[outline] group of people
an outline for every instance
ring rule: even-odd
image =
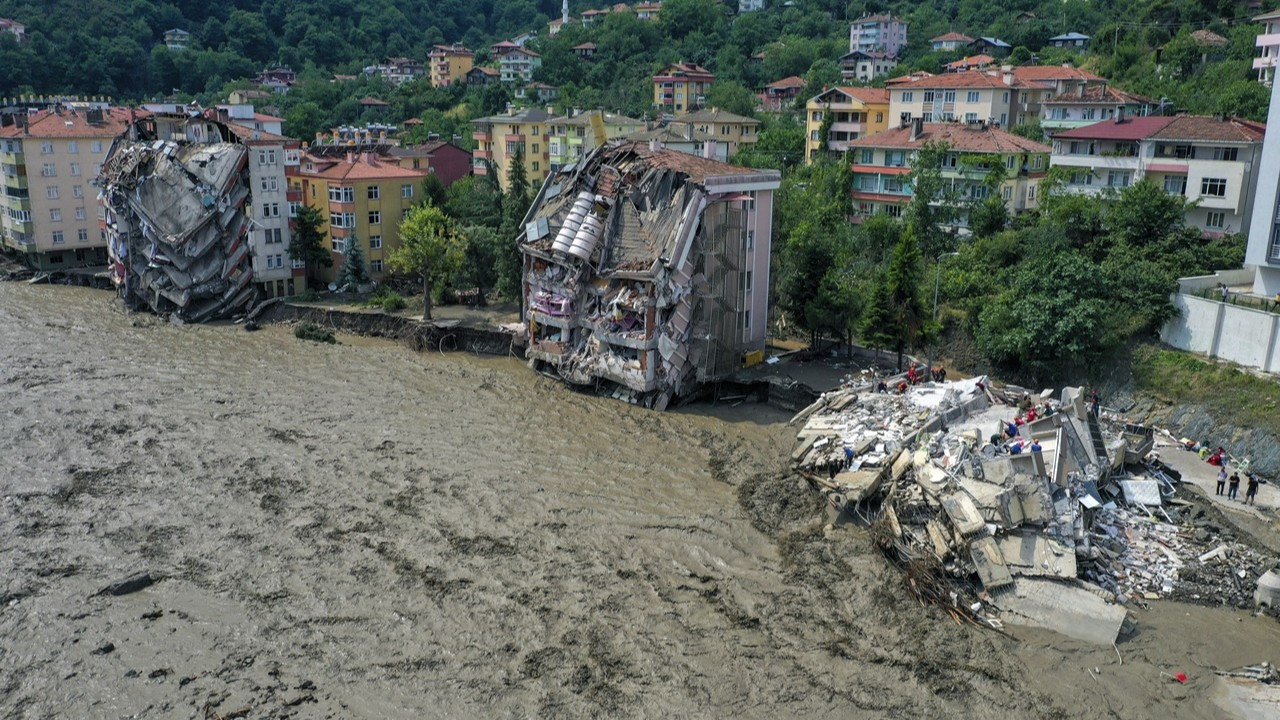
[[[1238,499],[1238,492],[1241,481],[1239,471],[1235,471],[1228,478],[1227,469],[1224,464],[1218,471],[1215,495],[1222,496],[1226,487],[1226,498],[1233,500]],[[1256,473],[1248,472],[1246,485],[1245,504],[1256,505],[1256,497],[1260,481]]]
[[[931,379],[936,382],[945,382],[947,373],[944,365],[940,364],[935,368],[930,368],[913,363],[908,367],[905,377],[897,382],[893,387],[893,391],[897,394],[905,394],[910,387],[927,381]],[[881,393],[888,393],[890,388],[886,381],[882,379],[877,383],[876,392]]]

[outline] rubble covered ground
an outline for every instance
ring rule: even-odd
[[[1253,607],[1260,577],[1276,567],[1276,557],[1224,529],[1209,507],[1179,488],[1179,475],[1149,455],[1155,441],[1152,429],[1128,424],[1087,402],[1079,388],[1031,393],[1017,388],[994,391],[985,376],[958,382],[927,382],[889,393],[889,386],[857,382],[828,394],[795,418],[803,423],[792,458],[795,467],[823,491],[839,517],[869,523],[882,549],[905,569],[918,596],[946,608],[955,618],[995,628],[1023,624],[1045,627],[1071,637],[1105,645],[1113,643],[1125,627],[1126,610],[1160,598],[1245,609]]]
[[[228,317],[244,311],[254,296],[247,207],[251,200],[247,149],[224,124],[195,114],[165,115],[148,113],[134,122],[128,134],[114,142],[103,165],[98,183],[105,213],[111,274],[120,295],[131,307],[143,307],[191,322]]]

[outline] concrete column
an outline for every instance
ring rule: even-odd
[[[1268,338],[1266,352],[1262,365],[1262,369],[1268,372],[1272,371],[1272,364],[1278,328],[1280,328],[1280,316],[1276,315],[1273,312],[1270,316],[1270,329],[1267,335]]]
[[[1208,353],[1209,357],[1215,358],[1219,357],[1219,350],[1226,309],[1226,302],[1218,302],[1213,334],[1213,338]]]

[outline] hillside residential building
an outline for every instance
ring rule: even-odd
[[[451,45],[436,45],[428,54],[428,60],[430,71],[430,81],[433,87],[439,88],[465,82],[468,73],[473,67],[473,52],[460,44],[455,43]]]
[[[25,29],[25,25],[15,20],[7,18],[0,18],[0,33],[8,33],[14,36],[18,43],[25,42],[26,38]]]
[[[578,166],[564,169],[543,186],[526,217],[526,231],[516,240],[523,259],[524,316],[530,339],[527,354],[534,368],[557,374],[570,384],[592,387],[660,411],[675,397],[692,395],[700,385],[733,374],[764,347],[767,329],[773,197],[780,184],[779,172],[738,167],[640,143],[625,143],[596,149]]]
[[[948,32],[949,33],[930,39],[931,50],[937,52],[945,51],[950,52],[967,46],[975,40],[973,38],[958,32]]]
[[[600,20],[611,11],[608,7],[601,9],[591,9],[583,11],[580,15],[580,22],[584,28],[590,27]]]
[[[472,138],[477,143],[473,155],[472,173],[478,175],[487,175],[491,171],[497,174],[499,183],[505,193],[508,185],[508,168],[518,154],[524,164],[527,178],[532,187],[540,185],[550,170],[550,122],[558,116],[538,107],[517,110],[511,105],[506,113],[474,120]]]
[[[1254,192],[1265,166],[1260,163],[1265,125],[1246,121],[1205,116],[1180,115],[1114,119],[1054,134],[1052,163],[1071,172],[1066,188],[1072,192],[1097,193],[1107,189],[1121,189],[1145,178],[1171,192],[1197,204],[1187,209],[1186,222],[1208,234],[1248,233]]]
[[[450,142],[441,140],[431,140],[419,145],[393,147],[389,149],[390,155],[394,157],[402,168],[424,171],[428,174],[436,176],[446,188],[459,179],[471,174],[472,156],[470,152]]]
[[[583,158],[599,145],[597,133],[602,131],[606,141],[632,135],[645,129],[645,121],[612,113],[595,110],[553,118],[548,121],[549,149],[549,159],[552,169],[558,169]]]
[[[501,82],[501,74],[498,69],[489,67],[473,67],[465,76],[466,84],[476,86]]]
[[[424,76],[426,71],[422,63],[411,58],[403,57],[392,57],[383,59],[379,64],[364,68],[364,72],[368,75],[378,75],[384,78],[393,86],[397,86]]]
[[[179,28],[173,28],[164,32],[163,37],[164,43],[168,50],[179,51],[187,49],[190,45],[192,37],[191,33]]]
[[[666,149],[728,163],[729,153],[728,144],[719,142],[711,135],[697,130],[691,124],[680,122],[672,122],[662,126],[626,135],[619,139],[630,142],[636,142],[651,146],[656,143],[656,149]]]
[[[288,254],[292,236],[290,224],[302,199],[300,192],[290,190],[289,181],[299,172],[301,141],[279,134],[279,123],[270,124],[274,131],[266,130],[251,106],[236,106],[224,105],[207,112],[205,116],[221,121],[248,149],[252,209],[249,215],[252,222],[248,233],[253,255],[254,282],[265,297],[289,296],[305,290],[302,264],[295,265]]]
[[[869,82],[875,79],[886,75],[898,65],[897,59],[885,52],[856,50],[842,56],[839,61],[842,77],[847,80],[854,80],[860,82]]]
[[[952,226],[959,231],[968,227],[968,218],[964,206],[998,194],[1012,214],[1038,208],[1039,185],[1049,166],[1050,147],[983,123],[924,123],[917,118],[905,127],[895,128],[850,142],[854,176],[853,199],[859,217],[883,212],[897,218],[913,195],[908,177],[915,154],[928,142],[943,142],[951,147],[943,165],[942,174],[959,204]],[[999,171],[988,164],[993,157],[998,157]],[[1004,173],[997,185],[992,172]]]
[[[1062,48],[1083,51],[1088,49],[1091,40],[1090,36],[1075,32],[1071,32],[1049,38],[1049,45],[1056,48]]]
[[[490,45],[490,55],[494,58],[499,58],[507,53],[519,48],[523,46],[509,40],[505,40]]]
[[[228,103],[235,105],[252,105],[256,103],[263,103],[271,101],[271,93],[262,89],[239,89],[228,92]]]
[[[946,73],[888,86],[890,101],[890,126],[897,126],[918,118],[927,123],[954,121],[973,122],[983,121],[1003,127],[1019,122],[1021,93],[1048,90],[1047,86],[1021,81],[1010,71]]]
[[[1118,117],[1141,117],[1158,113],[1159,103],[1148,98],[1105,86],[1091,86],[1082,92],[1058,94],[1045,99],[1041,104],[1041,115],[1040,122],[1045,131],[1050,134],[1059,131],[1089,125],[1102,120],[1112,120]]]
[[[244,103],[230,103],[215,106],[223,115],[217,119],[244,127],[277,135],[282,135],[284,118],[256,112],[252,104]]]
[[[643,2],[635,5],[633,9],[636,14],[637,18],[641,20],[656,21],[659,17],[661,9],[661,2]]]
[[[276,66],[265,69],[257,74],[252,82],[257,85],[265,87],[274,92],[286,93],[290,87],[296,83],[296,72],[286,66]]]
[[[705,108],[676,117],[675,121],[691,124],[696,130],[714,136],[717,141],[727,145],[730,156],[737,152],[741,146],[755,144],[758,140],[760,121],[752,118],[742,116],[717,108]]]
[[[391,252],[399,246],[399,226],[402,219],[417,201],[421,183],[428,171],[402,168],[394,157],[382,153],[379,146],[368,143],[363,145],[313,145],[302,159],[299,173],[290,180],[290,188],[303,202],[316,209],[328,220],[325,227],[333,259],[333,267],[320,270],[320,277],[327,281],[335,280],[341,270],[347,239],[355,235],[364,252],[372,278],[379,281],[389,272],[386,262]]]
[[[850,40],[849,51],[882,51],[894,57],[900,56],[907,44],[907,24],[889,14],[878,14],[865,16],[852,22],[850,28]]]
[[[500,78],[503,83],[513,84],[511,83],[526,84],[532,82],[534,73],[542,65],[542,58],[538,53],[522,48],[517,48],[502,55],[499,60]]]
[[[683,62],[669,65],[653,76],[653,105],[664,112],[685,112],[693,108],[701,106],[715,78],[714,74],[699,65]]]
[[[1043,120],[1042,104],[1046,100],[1056,95],[1084,93],[1094,88],[1101,88],[1107,86],[1107,80],[1095,74],[1066,65],[1026,66],[1011,67],[1006,65],[1000,68],[1000,72],[1007,72],[1011,69],[1016,80],[1025,84],[1026,88],[1020,93],[1017,111],[1017,123],[1031,123]]]
[[[1262,34],[1258,35],[1255,41],[1255,46],[1259,48],[1259,57],[1255,58],[1252,65],[1253,69],[1258,70],[1258,80],[1269,87],[1273,81],[1275,69],[1280,59],[1280,10],[1253,17],[1253,22],[1262,24],[1264,28]]]
[[[127,129],[131,112],[122,108],[82,109],[58,106],[32,115],[17,116],[21,125],[0,126],[0,183],[3,187],[3,214],[0,218],[4,246],[20,255],[26,263],[37,271],[107,264],[106,240],[99,218],[96,189],[89,184],[95,180],[113,140]]]
[[[1255,191],[1245,260],[1245,264],[1255,266],[1254,293],[1267,297],[1273,297],[1280,292],[1280,173],[1274,172],[1280,165],[1280,132],[1273,132],[1265,136],[1261,153],[1260,164],[1263,168],[1270,168],[1271,172],[1260,172]],[[1268,127],[1280,128],[1280,93],[1273,84],[1268,116]]]
[[[999,38],[983,36],[976,39],[969,43],[968,48],[975,54],[988,55],[994,57],[1005,57],[1009,55],[1013,47]]]
[[[741,13],[753,12],[762,10],[765,6],[765,0],[738,0],[738,12]]]
[[[571,48],[575,55],[584,59],[591,59],[595,54],[598,48],[597,44],[590,42],[585,42]]]
[[[889,92],[885,89],[857,87],[835,87],[824,91],[806,101],[806,127],[805,162],[811,162],[815,153],[826,152],[830,154],[843,153],[848,147],[849,142],[887,129],[889,124]],[[821,132],[824,123],[829,116],[832,120],[825,149],[822,145]]]
[[[805,80],[798,76],[790,76],[764,86],[764,91],[757,95],[760,107],[767,111],[777,112],[790,107],[801,94],[807,84]]]

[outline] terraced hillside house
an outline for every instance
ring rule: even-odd
[[[468,73],[472,69],[474,56],[473,52],[460,44],[455,43],[451,45],[435,45],[428,54],[428,63],[430,74],[430,81],[433,87],[440,88],[466,82]]]
[[[653,104],[656,109],[669,113],[682,113],[702,106],[712,84],[715,80],[715,75],[708,70],[696,64],[680,62],[667,66],[653,76]]]
[[[833,87],[811,98],[806,103],[806,123],[805,162],[811,162],[815,156],[820,154],[837,155],[843,153],[851,141],[888,129],[889,107],[889,93],[886,89],[858,87]],[[822,135],[823,127],[829,118],[831,122],[824,147]]]
[[[1261,162],[1265,125],[1240,119],[1183,115],[1117,118],[1054,134],[1052,163],[1069,171],[1067,191],[1096,194],[1109,190],[1119,190],[1143,179],[1151,180],[1171,194],[1180,195],[1193,204],[1186,210],[1186,223],[1210,235],[1249,232],[1255,193],[1260,175],[1277,171]]]
[[[551,169],[550,150],[550,124],[558,115],[550,110],[536,107],[521,109],[509,105],[506,114],[474,119],[472,137],[477,146],[472,155],[473,159],[472,172],[477,175],[496,173],[500,184],[505,192],[508,188],[508,169],[517,157],[524,163],[526,176],[530,184],[535,187],[541,183]]]
[[[738,115],[715,107],[697,110],[676,117],[675,121],[689,124],[698,130],[714,137],[719,143],[727,144],[730,157],[743,146],[753,144],[758,141],[760,121],[753,118]]]
[[[645,129],[646,125],[644,121],[613,113],[596,110],[584,112],[575,111],[568,115],[554,118],[549,121],[549,160],[553,169],[558,169],[567,164],[579,161],[604,141],[624,137]]]
[[[955,204],[957,212],[951,227],[964,233],[968,226],[968,206],[994,196],[1001,197],[1011,214],[1034,210],[1039,204],[1039,186],[1048,169],[1051,148],[982,122],[966,123],[927,123],[915,118],[908,126],[884,131],[849,143],[853,163],[854,183],[852,195],[858,217],[880,213],[899,218],[903,208],[913,197],[913,189],[908,177],[918,152],[927,143],[944,143],[949,148],[941,169],[948,186],[946,202]]]
[[[3,213],[0,217],[4,247],[16,253],[32,268],[44,271],[107,264],[106,238],[99,217],[96,188],[92,186],[113,140],[128,129],[130,110],[103,106],[64,105],[30,115],[5,116],[16,123],[0,127],[0,181],[3,187]]]
[[[422,181],[428,174],[427,170],[403,168],[385,145],[364,143],[359,145],[321,144],[312,145],[302,159],[299,174],[291,179],[290,189],[301,195],[301,201],[318,210],[328,221],[324,229],[329,240],[333,263],[331,268],[321,270],[317,276],[327,282],[336,279],[344,259],[347,239],[354,235],[364,251],[371,276],[378,281],[388,273],[387,258],[399,244],[399,224],[408,211],[419,199]]]
[[[904,125],[918,118],[927,124],[956,121],[971,123],[982,121],[992,125],[1006,127],[1019,121],[1020,94],[1032,90],[1046,90],[1047,86],[1020,81],[1010,70],[982,72],[974,71],[933,75],[888,86],[890,101],[890,125]]]

